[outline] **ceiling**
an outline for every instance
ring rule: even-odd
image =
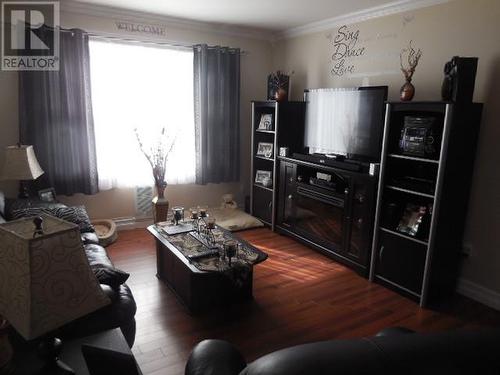
[[[348,15],[369,9],[384,6],[388,4],[398,4],[406,1],[382,0],[251,0],[81,0],[78,2],[143,12],[191,20],[239,26],[273,32],[280,32],[324,20]]]

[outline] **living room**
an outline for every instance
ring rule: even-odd
[[[205,354],[191,350],[204,339],[226,339],[243,354],[245,364],[282,348],[330,339],[341,340],[373,336],[385,328],[404,327],[418,333],[449,333],[459,328],[472,328],[473,338],[482,351],[466,355],[468,345],[448,355],[461,356],[463,370],[477,359],[486,363],[499,335],[484,338],[480,326],[496,326],[500,320],[499,242],[499,181],[494,165],[497,159],[496,83],[500,83],[498,33],[499,4],[493,0],[471,2],[465,0],[258,3],[236,5],[222,0],[209,6],[199,1],[177,2],[96,0],[59,2],[60,56],[69,56],[66,34],[81,36],[89,56],[86,83],[75,88],[91,107],[91,137],[63,133],[64,124],[54,127],[51,134],[51,112],[65,112],[61,123],[69,122],[72,112],[65,111],[52,95],[64,92],[49,82],[37,81],[37,73],[4,68],[0,72],[0,167],[8,154],[4,149],[18,144],[33,145],[40,171],[35,181],[0,180],[0,191],[11,211],[20,187],[29,187],[30,202],[52,194],[57,204],[84,208],[91,222],[112,225],[116,241],[101,251],[129,277],[126,284],[137,311],[127,305],[134,320],[133,334],[128,323],[114,322],[100,330],[120,327],[143,374],[184,374],[187,362],[193,364],[187,373],[210,373],[210,365],[202,356],[217,357],[208,346]],[[455,291],[437,304],[422,302],[428,290],[433,295],[432,277],[423,276],[426,287],[413,295],[376,277],[377,258],[383,255],[371,245],[382,240],[377,231],[379,181],[384,169],[382,133],[385,124],[380,120],[379,173],[373,179],[373,207],[362,218],[372,226],[365,244],[366,265],[358,269],[341,255],[322,251],[320,246],[288,233],[280,215],[282,180],[279,166],[296,162],[297,170],[306,175],[307,161],[290,160],[295,149],[282,156],[279,146],[289,146],[277,139],[270,148],[274,165],[268,192],[273,196],[271,220],[258,229],[250,214],[265,222],[254,208],[264,207],[255,191],[255,171],[270,161],[263,153],[257,160],[260,105],[270,99],[267,79],[273,71],[286,74],[287,100],[271,103],[284,110],[295,103],[304,104],[304,90],[387,86],[387,102],[418,106],[421,102],[441,103],[445,64],[455,56],[478,58],[471,92],[473,103],[484,103],[477,124],[456,124],[471,130],[456,141],[463,142],[463,155],[453,154],[457,164],[464,163],[464,172],[444,177],[440,218],[458,217],[456,223],[432,224],[437,249],[442,237],[451,236],[450,245],[459,268],[452,278]],[[195,262],[177,258],[162,258],[164,268],[160,266],[159,248],[168,247],[159,231],[149,230],[154,222],[166,220],[165,201],[169,224],[174,207],[184,207],[179,222],[188,223],[194,215],[204,230],[193,231],[211,233],[209,218],[222,225],[228,213],[238,213],[239,229],[234,231],[238,261],[246,248],[251,259],[250,298],[213,308],[202,306],[200,313],[189,310],[211,294],[177,289],[167,267],[191,267]],[[166,183],[163,200],[150,201],[159,193],[139,142],[160,140],[161,127],[166,127],[169,145],[177,142],[166,165]],[[207,92],[203,74],[194,72],[209,63],[199,56],[219,49],[231,55],[230,69],[219,69],[217,82],[223,82],[229,93]],[[86,176],[61,172],[73,167],[63,162],[95,142],[97,171],[87,168]],[[401,102],[401,89],[406,80],[402,70],[411,60],[407,53],[417,53],[417,64],[413,66],[414,98]],[[425,360],[424,354],[402,353],[398,361],[412,357],[412,370],[430,371],[436,359]],[[319,366],[322,358],[297,355],[289,364],[297,365],[295,373],[321,373],[321,366],[307,372],[296,361]],[[58,326],[51,331],[63,336],[63,359],[70,358],[64,348],[84,334],[76,328],[69,334]],[[5,329],[0,330],[0,349],[14,347],[13,360],[17,365],[24,354],[17,354],[16,338],[7,344]],[[17,330],[26,339],[23,329],[3,309],[10,301],[0,301],[0,314],[9,320],[7,331]],[[212,369],[212,373],[240,373],[241,357],[237,369]],[[367,353],[353,346],[350,363]],[[293,134],[293,124],[283,123],[281,133]],[[274,373],[291,373],[291,367],[281,368],[279,359]],[[467,112],[456,112],[454,118],[474,119]],[[90,260],[90,267],[109,262],[101,258]],[[447,188],[446,177],[463,193]],[[259,134],[268,146],[273,134]],[[447,191],[458,202],[454,212]],[[234,363],[220,356],[219,363]],[[458,234],[442,227],[454,226]],[[450,136],[450,153],[453,151],[453,136]],[[323,173],[343,176],[320,168]]]

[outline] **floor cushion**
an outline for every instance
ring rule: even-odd
[[[258,219],[250,215],[239,209],[235,208],[215,208],[209,210],[209,214],[216,219],[216,224],[221,227],[230,231],[236,231],[260,227],[265,225]]]

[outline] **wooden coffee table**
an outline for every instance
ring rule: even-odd
[[[237,286],[230,282],[225,274],[219,272],[201,271],[192,264],[169,240],[170,237],[159,231],[155,225],[151,225],[147,229],[156,238],[157,270],[157,277],[161,280],[165,282],[176,295],[182,304],[186,306],[190,312],[194,313],[203,311],[211,307],[227,304],[238,300],[242,300],[252,298],[253,276],[253,267],[250,267],[250,273],[243,284]],[[262,254],[260,262],[266,259],[267,255],[241,239],[226,231],[225,235],[232,238]]]

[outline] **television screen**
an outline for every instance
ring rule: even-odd
[[[304,139],[304,146],[309,148],[309,153],[343,155],[348,158],[371,161],[380,161],[382,136],[383,130],[385,101],[387,97],[387,86],[382,87],[364,87],[352,89],[314,89],[305,91],[306,111],[306,121]]]

